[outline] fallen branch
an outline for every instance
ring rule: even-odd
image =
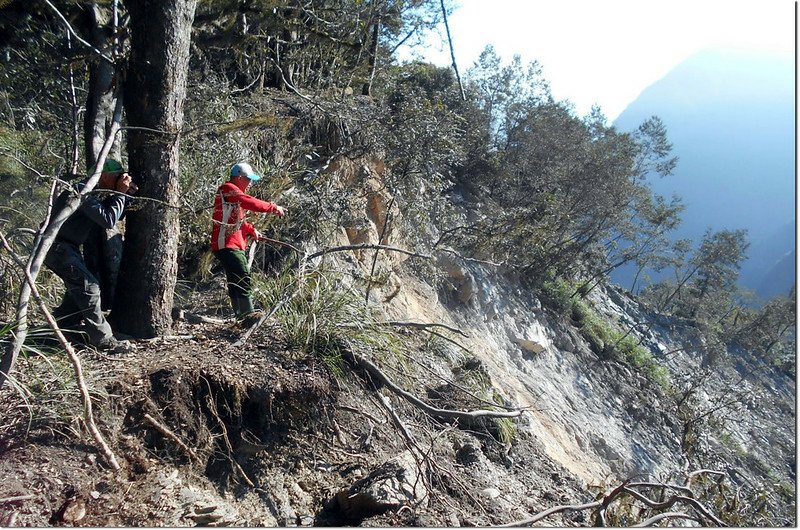
[[[121,469],[119,463],[97,427],[93,414],[91,398],[84,379],[80,360],[73,346],[66,338],[41,297],[35,284],[35,280],[29,268],[25,266],[13,250],[4,235],[0,232],[0,239],[8,253],[23,270],[28,287],[49,325],[56,335],[60,343],[65,350],[70,360],[74,370],[84,410],[84,419],[90,432],[95,440],[109,465],[117,472]],[[0,385],[10,373],[4,373],[5,377],[0,380]]]
[[[506,265],[509,263],[506,261],[498,262],[494,262],[486,260],[482,260],[477,258],[473,258],[465,256],[450,248],[443,247],[436,250],[451,254],[455,256],[464,261],[477,263],[489,265],[496,267],[501,267]]]
[[[436,408],[429,405],[410,393],[404,390],[397,385],[373,363],[364,357],[354,352],[349,352],[344,355],[349,356],[354,364],[364,370],[388,388],[393,392],[419,408],[431,416],[442,419],[449,420],[474,420],[480,418],[512,418],[517,417],[521,414],[521,410],[502,412],[503,411],[480,410],[471,411],[467,412]]]
[[[225,323],[224,320],[197,314],[181,309],[173,310],[173,320],[186,320],[187,323],[192,324],[198,324],[203,323],[220,325]]]
[[[396,428],[401,432],[408,448],[417,463],[418,467],[422,465],[420,463],[424,454],[416,440],[412,434],[408,430],[390,403],[387,397],[378,392],[377,395],[379,401],[383,405]]]
[[[496,526],[506,528],[524,526],[532,524],[549,516],[558,513],[568,511],[580,511],[602,507],[602,501],[596,501],[594,502],[577,505],[562,505],[554,507],[539,513],[532,517],[527,519],[516,521],[515,522]]]
[[[145,342],[152,343],[166,342],[173,341],[182,341],[194,339],[194,335],[164,335],[162,336],[155,337],[148,339],[140,339]]]
[[[684,493],[688,496],[693,496],[692,490],[687,486],[683,486],[676,484],[653,483],[649,482],[639,482],[633,483],[632,481],[628,486],[632,488],[636,487],[639,488],[653,488],[674,489],[680,491]]]
[[[326,254],[336,252],[352,250],[375,249],[398,252],[412,256],[428,259],[432,259],[432,256],[391,246],[375,244],[359,244],[355,245],[350,245],[334,247],[322,250],[306,256],[305,260],[311,260]]]
[[[655,501],[638,492],[625,486],[622,490],[653,509],[668,509],[678,502],[683,502],[690,505],[694,508],[701,514],[709,519],[719,526],[727,526],[725,523],[712,514],[704,505],[695,499],[690,497],[679,495],[674,495],[667,500],[662,502]]]
[[[568,511],[596,510],[594,526],[606,526],[605,512],[614,501],[622,494],[626,494],[641,502],[652,509],[661,510],[669,509],[679,501],[689,505],[718,526],[726,526],[723,521],[714,516],[703,504],[693,498],[680,495],[674,495],[667,500],[662,502],[654,501],[631,487],[662,488],[662,489],[673,488],[683,490],[684,486],[677,486],[669,484],[641,483],[632,483],[624,482],[612,490],[601,499],[589,503],[577,505],[563,505],[554,507],[539,513],[529,518],[502,525],[499,527],[516,527],[529,525],[541,520],[550,515],[561,512]],[[702,523],[702,519],[683,512],[663,512],[638,523],[634,527],[641,527],[649,526],[665,519],[678,518],[692,520]],[[698,474],[694,473],[690,478]],[[690,490],[689,494],[693,495]]]
[[[417,365],[423,368],[434,377],[455,388],[479,402],[492,406],[509,410],[517,410],[516,408],[494,403],[476,395],[472,392],[452,380],[442,376],[423,362],[404,352],[401,352],[402,355]],[[529,410],[530,406],[525,408],[519,410]]]
[[[441,323],[423,323],[415,322],[393,321],[387,321],[385,324],[400,327],[410,327],[418,329],[428,330],[430,328],[443,328],[458,334],[466,338],[470,337],[461,330]]]
[[[278,301],[269,313],[265,313],[259,320],[248,329],[234,345],[234,347],[240,348],[244,346],[244,345],[252,334],[257,329],[280,309],[283,305],[287,303],[300,292],[299,285],[301,280],[304,280],[305,276],[305,270],[307,262],[307,259],[302,259],[296,277],[293,282],[297,288],[292,291],[288,296],[285,293],[282,298]]]
[[[605,513],[611,503],[623,492],[627,485],[627,481],[616,487],[601,500],[601,505],[597,511],[595,520],[593,526],[603,527],[608,526],[605,517]]]
[[[302,251],[296,247],[288,243],[278,240],[270,238],[264,236],[260,236],[257,241],[262,241],[273,244],[284,246],[289,248],[293,250],[299,254],[302,254]]]
[[[291,296],[285,298],[275,305],[271,311],[260,317],[258,321],[245,331],[238,341],[233,346],[239,348],[243,347],[251,335],[273,315],[277,312],[280,307],[291,299],[297,292],[296,290]]]
[[[378,322],[374,325],[386,326],[405,327],[409,327],[423,330],[441,337],[447,338],[431,330],[431,328],[443,328],[461,335],[466,338],[470,338],[469,336],[459,329],[444,324],[434,323],[420,323],[412,322],[389,321],[385,322]],[[351,329],[361,329],[365,326],[363,324],[345,323],[339,323],[336,327]],[[454,343],[462,348],[467,349],[457,343]]]
[[[32,494],[26,494],[28,495],[23,495],[4,498],[0,499],[0,504],[17,502],[25,500],[33,499],[35,496]]]
[[[472,351],[458,342],[438,332],[428,329],[427,332],[444,340],[451,343],[457,347],[463,350],[472,356]]]
[[[343,405],[339,405],[335,408],[342,410],[360,414],[364,416],[378,424],[383,424],[386,422],[383,420],[379,420],[374,416],[364,411],[351,407]]]
[[[654,516],[646,520],[636,524],[631,527],[647,527],[652,525],[665,519],[685,519],[692,520],[696,522],[701,523],[701,521],[685,513],[679,512],[666,512]]]
[[[708,469],[701,469],[693,472],[688,475],[686,482],[687,486],[698,476],[703,474],[707,474],[721,476],[726,476],[726,473],[714,470]]]
[[[194,451],[189,447],[174,433],[168,428],[159,422],[149,414],[145,413],[143,417],[149,423],[161,434],[172,441],[190,456],[192,460],[199,462],[200,460]]]

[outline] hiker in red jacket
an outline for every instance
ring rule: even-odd
[[[271,213],[282,217],[287,211],[282,207],[270,202],[260,200],[245,193],[249,185],[260,178],[248,163],[238,163],[232,167],[230,180],[219,187],[215,198],[211,241],[212,251],[222,264],[226,274],[229,295],[236,317],[249,323],[264,314],[254,309],[252,298],[252,280],[245,253],[248,237],[257,239],[261,236],[252,224],[246,222],[244,210],[263,213]]]

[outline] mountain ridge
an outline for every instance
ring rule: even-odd
[[[788,291],[794,278],[782,277],[771,282],[766,291],[761,285],[767,272],[784,256],[794,248],[794,239],[785,235],[775,240],[775,235],[786,222],[794,223],[794,74],[792,56],[771,52],[756,52],[737,49],[709,48],[692,55],[642,92],[620,115],[613,124],[620,130],[631,130],[650,115],[658,115],[666,125],[674,153],[679,159],[675,173],[669,177],[650,179],[654,191],[666,196],[676,194],[682,197],[686,206],[682,225],[675,231],[674,238],[691,238],[696,244],[706,229],[747,229],[751,247],[761,246],[757,264],[752,258],[744,263],[740,286],[757,290],[760,295]],[[615,280],[625,285],[629,272],[616,274]],[[766,248],[761,242],[773,240]]]

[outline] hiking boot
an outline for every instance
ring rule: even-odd
[[[239,317],[239,322],[242,326],[246,327],[250,327],[256,324],[265,314],[262,310],[257,309]]]
[[[95,345],[96,349],[111,355],[122,355],[130,353],[136,350],[136,345],[127,340],[117,340],[116,338],[110,337],[99,342]]]
[[[254,307],[253,303],[252,298],[248,297],[235,296],[231,298],[232,306],[237,319],[241,319],[250,313],[254,311]]]

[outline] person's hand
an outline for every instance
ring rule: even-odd
[[[276,205],[276,210],[275,214],[280,217],[282,217],[285,215],[286,215],[287,210],[285,207],[279,206]]]
[[[132,183],[132,177],[127,173],[123,173],[117,180],[115,190],[121,193],[134,193],[139,190],[136,185]]]
[[[263,237],[261,233],[258,230],[254,229],[254,233],[253,236],[254,240],[259,240]]]

